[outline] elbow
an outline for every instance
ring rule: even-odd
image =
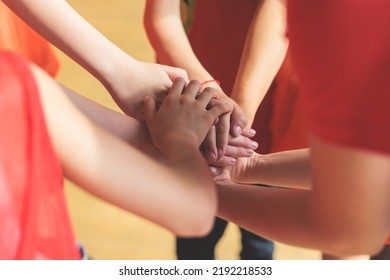
[[[193,207],[190,207],[189,211],[183,211],[181,219],[182,223],[180,223],[179,227],[175,227],[173,230],[173,233],[178,236],[186,238],[203,237],[210,233],[214,225],[216,215],[217,207],[216,197],[208,197],[201,202],[197,200]]]
[[[200,238],[205,236],[210,233],[213,227],[214,223],[215,216],[213,215],[214,216],[209,216],[202,219],[193,220],[187,223],[186,222],[186,226],[178,230],[175,234],[177,236],[185,238]]]

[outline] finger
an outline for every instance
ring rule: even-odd
[[[242,109],[236,104],[233,105],[233,110],[231,118],[231,131],[230,131],[233,136],[236,137],[241,134],[242,130],[244,129],[248,122],[246,117]]]
[[[220,174],[221,172],[221,168],[218,168],[220,167],[210,165],[209,168],[211,172],[212,175],[215,176]]]
[[[218,123],[216,125],[216,142],[218,154],[218,158],[222,158],[225,153],[228,143],[229,134],[230,128],[230,115],[228,112],[227,114],[220,115]]]
[[[186,81],[182,78],[179,78],[175,79],[170,90],[169,89],[168,97],[171,96],[178,96],[182,95],[184,89],[186,85]]]
[[[229,180],[231,179],[229,171],[225,168],[220,168],[215,170],[217,171],[215,172],[220,172],[212,177],[215,182],[220,181]]]
[[[196,80],[192,80],[187,86],[184,90],[183,95],[190,98],[190,99],[194,100],[196,97],[199,91],[201,86],[200,82]]]
[[[232,157],[224,156],[212,163],[215,166],[221,167],[234,165],[236,163],[236,159]]]
[[[165,65],[160,65],[162,69],[166,72],[171,81],[173,81],[178,78],[183,78],[187,83],[189,80],[188,75],[186,71],[185,70],[181,68],[173,67]]]
[[[152,97],[149,96],[145,96],[144,99],[144,107],[145,121],[147,122],[152,119],[155,115],[157,111],[157,105],[155,101]]]
[[[204,153],[205,156],[207,161],[210,163],[212,163],[217,160],[217,156],[216,137],[216,130],[215,126],[211,126],[210,130],[209,130],[203,143]]]
[[[249,157],[253,155],[254,154],[254,150],[250,148],[237,147],[228,145],[224,156],[227,157],[239,158],[240,157]]]
[[[252,149],[254,150],[258,148],[259,144],[255,141],[254,141],[247,137],[241,135],[239,136],[234,138],[232,137],[229,138],[228,145],[231,146],[240,147],[248,149]]]
[[[213,97],[207,105],[206,108],[208,110],[212,108],[218,104],[221,103],[220,101]]]
[[[209,88],[204,89],[197,99],[197,100],[202,107],[207,109],[211,108],[212,106],[210,108],[209,104],[217,95],[217,91],[215,89],[211,88],[207,87]],[[215,103],[218,104],[219,104],[219,102]]]
[[[251,128],[244,128],[242,131],[241,135],[245,137],[251,138],[255,136],[256,134],[256,130],[255,130]]]
[[[208,114],[210,118],[211,123],[213,123],[217,117],[219,117],[223,114],[229,113],[232,111],[232,107],[230,104],[226,103],[218,103],[220,104],[216,104],[215,106],[208,110]]]

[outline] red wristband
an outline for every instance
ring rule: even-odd
[[[215,79],[211,79],[213,80],[208,80],[201,83],[201,85],[208,84],[206,83],[215,82],[219,87],[221,83],[219,83],[221,82]]]

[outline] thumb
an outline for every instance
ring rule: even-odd
[[[147,122],[154,117],[157,111],[157,105],[155,100],[150,96],[145,96],[144,99],[144,110],[145,118],[146,122]]]

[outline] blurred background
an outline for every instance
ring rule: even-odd
[[[91,257],[98,259],[139,259],[144,260],[175,259],[175,238],[171,233],[162,228],[94,198],[78,188],[70,182],[66,182],[66,192],[74,228],[77,238],[86,248]],[[153,50],[148,41],[143,25],[144,0],[118,0],[104,1],[82,0],[67,0],[73,7],[94,26],[107,37],[125,51],[138,60],[154,62],[155,58]],[[105,89],[88,73],[68,58],[58,51],[58,55],[61,62],[61,67],[58,79],[67,86],[88,97],[115,110],[120,111]],[[235,225],[229,224],[226,232],[217,247],[216,259],[231,260],[238,259],[240,248],[240,237],[238,229]],[[320,252],[298,248],[276,243],[275,259],[303,259],[307,260],[320,258]]]

